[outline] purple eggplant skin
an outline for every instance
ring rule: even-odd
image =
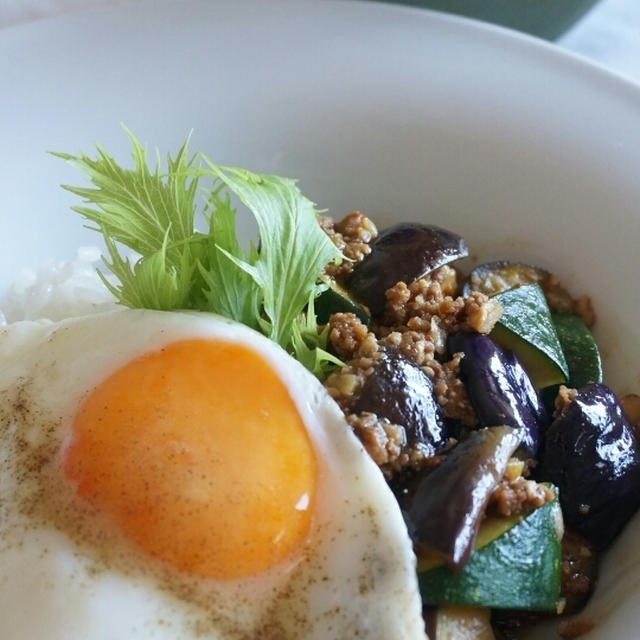
[[[403,355],[395,348],[387,348],[373,371],[364,384],[360,394],[351,408],[352,413],[371,412],[395,424],[405,427],[408,445],[422,444],[433,454],[446,443],[448,436],[445,431],[440,408],[434,397],[432,383],[428,376],[414,363]]]
[[[503,349],[485,335],[469,332],[456,332],[448,336],[447,348],[450,353],[462,352],[464,356],[460,363],[461,378],[465,384],[469,400],[481,424],[485,426],[504,424],[519,429],[521,440],[520,450],[527,456],[535,457],[539,447],[541,433],[546,429],[550,421],[548,414],[543,402],[518,358],[510,351]]]
[[[404,512],[409,532],[414,542],[441,554],[453,569],[461,569],[468,560],[491,493],[503,476],[508,462],[520,441],[518,431],[508,426],[496,426],[473,431],[467,439],[457,444],[441,464],[421,477],[410,505]]]
[[[346,286],[351,295],[370,309],[372,315],[379,316],[384,312],[386,301],[385,292],[400,281],[409,284],[441,266],[468,255],[468,249],[462,237],[440,227],[418,223],[400,223],[382,231],[371,247],[371,253],[355,266]]]
[[[603,384],[590,384],[578,390],[574,399],[553,422],[544,436],[539,457],[540,461],[536,474],[540,480],[553,482],[558,488],[561,506],[566,523],[587,539],[599,550],[606,548],[618,534],[640,506],[640,448],[636,435],[615,394]]]

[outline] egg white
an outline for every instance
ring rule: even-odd
[[[50,640],[172,639],[213,638],[224,640],[348,639],[395,640],[426,638],[415,571],[415,557],[397,504],[380,473],[347,426],[340,411],[317,380],[275,344],[247,328],[210,314],[120,310],[58,322],[18,322],[0,329],[0,637],[4,640],[39,638]],[[70,420],[83,397],[106,376],[130,360],[179,339],[216,337],[246,345],[263,355],[288,388],[307,427],[319,464],[316,504],[309,543],[296,563],[287,563],[249,579],[229,581],[204,580],[183,575],[148,558],[120,536],[99,513],[93,513],[74,497],[60,474],[60,452],[68,435]]]

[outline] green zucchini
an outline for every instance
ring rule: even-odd
[[[602,366],[600,354],[593,336],[580,317],[572,314],[559,314],[553,313],[552,318],[558,337],[568,365],[568,385],[574,388],[579,388],[591,383],[602,383]]]
[[[456,572],[429,553],[418,552],[418,578],[423,602],[428,605],[454,605],[478,607],[548,611],[555,610],[560,596],[561,566],[561,541],[563,530],[561,510],[556,498],[522,518],[514,518],[489,520],[481,527],[474,551],[469,561],[460,572]]]
[[[536,388],[540,388],[565,383],[569,375],[568,366],[543,292],[538,284],[527,284],[498,293],[493,296],[503,306],[503,314],[489,336],[501,346],[514,352],[521,361]]]
[[[314,308],[316,315],[317,322],[320,324],[326,324],[329,320],[329,316],[334,313],[342,312],[347,313],[354,313],[363,323],[368,325],[370,320],[370,315],[365,307],[356,302],[345,289],[334,281],[327,281],[328,288],[317,297],[314,302]]]

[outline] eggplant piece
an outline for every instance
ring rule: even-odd
[[[550,272],[538,266],[508,261],[496,261],[479,265],[472,270],[463,288],[463,295],[468,296],[471,291],[480,291],[490,296],[519,286],[536,283],[540,285],[544,293],[550,308],[557,313],[573,313],[575,304],[569,293]]]
[[[447,439],[439,406],[435,399],[431,380],[418,366],[394,348],[387,348],[371,375],[366,379],[360,394],[350,410],[355,413],[370,412],[393,423],[404,427],[409,445],[421,444],[426,446],[433,454],[446,443]]]
[[[558,487],[562,509],[566,523],[587,539],[599,550],[606,548],[640,507],[640,448],[636,435],[615,394],[603,384],[590,384],[577,391],[576,396],[548,428],[540,450],[540,462],[537,472],[539,478],[553,483]]]
[[[534,458],[538,449],[541,432],[546,428],[550,421],[542,400],[516,355],[500,347],[487,336],[468,332],[456,332],[448,336],[447,347],[450,354],[460,352],[464,354],[460,364],[461,377],[465,384],[469,400],[476,413],[481,424],[486,426],[500,424],[508,425],[518,429],[521,440],[521,448],[525,454]]]
[[[467,295],[472,291],[479,291],[489,296],[526,284],[536,283],[541,284],[549,279],[551,275],[548,271],[536,266],[508,261],[496,261],[482,264],[474,268],[469,275],[468,279],[463,288],[463,294]]]
[[[503,476],[508,462],[520,441],[517,431],[507,426],[497,426],[473,431],[468,439],[458,444],[438,467],[422,476],[409,507],[405,512],[408,529],[414,542],[441,554],[453,568],[460,569],[465,565],[472,551],[475,539],[491,493]]]
[[[453,261],[468,256],[468,250],[463,238],[451,232],[436,226],[417,223],[401,223],[393,226],[382,232],[371,247],[371,253],[355,266],[347,284],[347,288],[353,296],[368,307],[374,316],[379,316],[384,312],[386,301],[385,292],[400,281],[409,284],[436,269]]]

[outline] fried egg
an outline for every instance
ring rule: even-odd
[[[58,322],[17,322],[0,329],[0,638],[56,640],[175,639],[264,640],[425,639],[412,545],[396,502],[377,467],[366,454],[320,383],[274,343],[245,327],[210,314],[120,310]]]

